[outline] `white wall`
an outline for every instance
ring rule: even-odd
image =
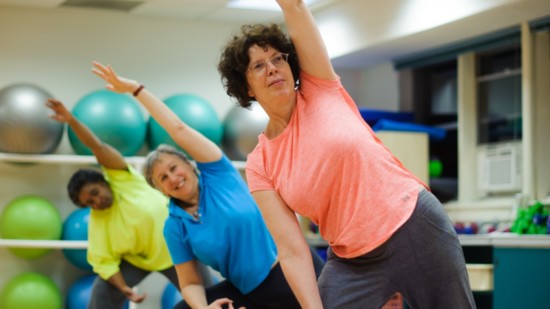
[[[91,73],[91,61],[96,60],[113,65],[119,74],[141,81],[162,99],[183,91],[205,97],[213,106],[222,118],[232,105],[222,87],[216,67],[221,47],[236,27],[226,24],[183,23],[175,20],[132,17],[123,13],[95,10],[86,11],[69,9],[59,10],[31,10],[0,8],[0,89],[14,82],[31,82],[41,87],[71,107],[86,94],[104,87],[104,83],[97,77]]]
[[[398,73],[393,69],[393,64],[388,62],[373,66],[363,70],[336,70],[341,77],[342,83],[359,107],[362,107],[392,111],[399,111],[399,96]]]

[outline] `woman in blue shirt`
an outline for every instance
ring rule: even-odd
[[[196,169],[183,153],[170,146],[162,145],[148,155],[144,170],[147,182],[170,198],[169,215],[164,228],[164,235],[177,272],[180,287],[184,300],[176,308],[220,308],[224,305],[248,308],[300,308],[298,303],[282,272],[278,260],[276,247],[257,206],[240,174],[218,146],[199,132],[187,125],[160,100],[136,81],[118,76],[111,67],[95,62],[93,72],[107,82],[107,89],[120,93],[131,93],[148,110],[151,115],[170,135],[173,140],[195,160]],[[220,272],[226,280],[205,290],[197,266],[197,260]],[[312,258],[318,276],[323,265],[322,260],[312,251]]]

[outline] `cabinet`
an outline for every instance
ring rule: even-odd
[[[64,155],[59,154],[45,155],[25,155],[0,153],[0,214],[8,202],[24,194],[36,194],[48,200],[58,207],[62,219],[65,220],[76,208],[67,196],[66,186],[73,173],[80,168],[97,166],[94,156]],[[0,291],[11,278],[24,272],[32,271],[37,272],[52,278],[60,289],[63,296],[75,281],[90,273],[74,266],[68,262],[60,249],[80,249],[87,248],[87,241],[65,241],[59,240],[45,241],[0,239]],[[145,303],[140,304],[138,308],[159,308],[162,291],[165,286],[164,281],[159,284],[159,280],[165,280],[161,275],[152,274],[140,285],[140,289],[147,291],[148,297]],[[56,249],[45,256],[30,260],[17,257],[8,250],[9,247],[36,248],[47,248]],[[140,170],[145,157],[129,157],[125,159]],[[235,166],[240,170],[244,169],[245,162],[234,162]]]
[[[491,281],[492,289],[473,290],[477,308],[481,309],[522,308],[549,308],[546,294],[548,285],[547,281],[550,276],[550,236],[544,235],[519,235],[507,233],[484,235],[459,235],[467,265],[492,265]],[[474,279],[470,274],[470,280]],[[472,287],[477,286],[473,282]]]
[[[419,132],[393,131],[379,131],[375,133],[382,142],[393,154],[397,158],[402,162],[404,166],[412,172],[415,176],[426,184],[429,184],[429,139],[427,133]]]
[[[550,248],[522,248],[505,247],[494,249],[494,257],[495,261],[494,276],[495,283],[494,290],[494,308],[546,308],[550,307],[550,302],[547,295],[550,275]]]

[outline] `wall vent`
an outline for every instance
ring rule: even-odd
[[[521,142],[515,143],[493,144],[480,145],[478,149],[478,183],[480,191],[485,194],[521,191],[522,182],[521,167],[522,163],[521,158]]]

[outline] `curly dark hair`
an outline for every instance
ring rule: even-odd
[[[79,194],[82,188],[86,185],[92,183],[103,183],[107,184],[103,174],[95,170],[89,169],[80,169],[72,175],[68,183],[67,188],[69,197],[74,204],[82,208],[87,207],[87,205],[83,205],[78,201]]]
[[[246,73],[250,60],[248,52],[249,48],[254,45],[267,49],[271,47],[281,52],[290,54],[288,60],[296,84],[298,83],[299,71],[300,70],[294,46],[288,36],[282,31],[278,25],[273,23],[267,25],[263,24],[243,25],[238,33],[233,36],[227,43],[223,49],[218,66],[218,70],[221,76],[221,80],[228,95],[235,98],[240,106],[246,109],[250,107],[255,98],[248,95],[248,85],[246,77]]]

